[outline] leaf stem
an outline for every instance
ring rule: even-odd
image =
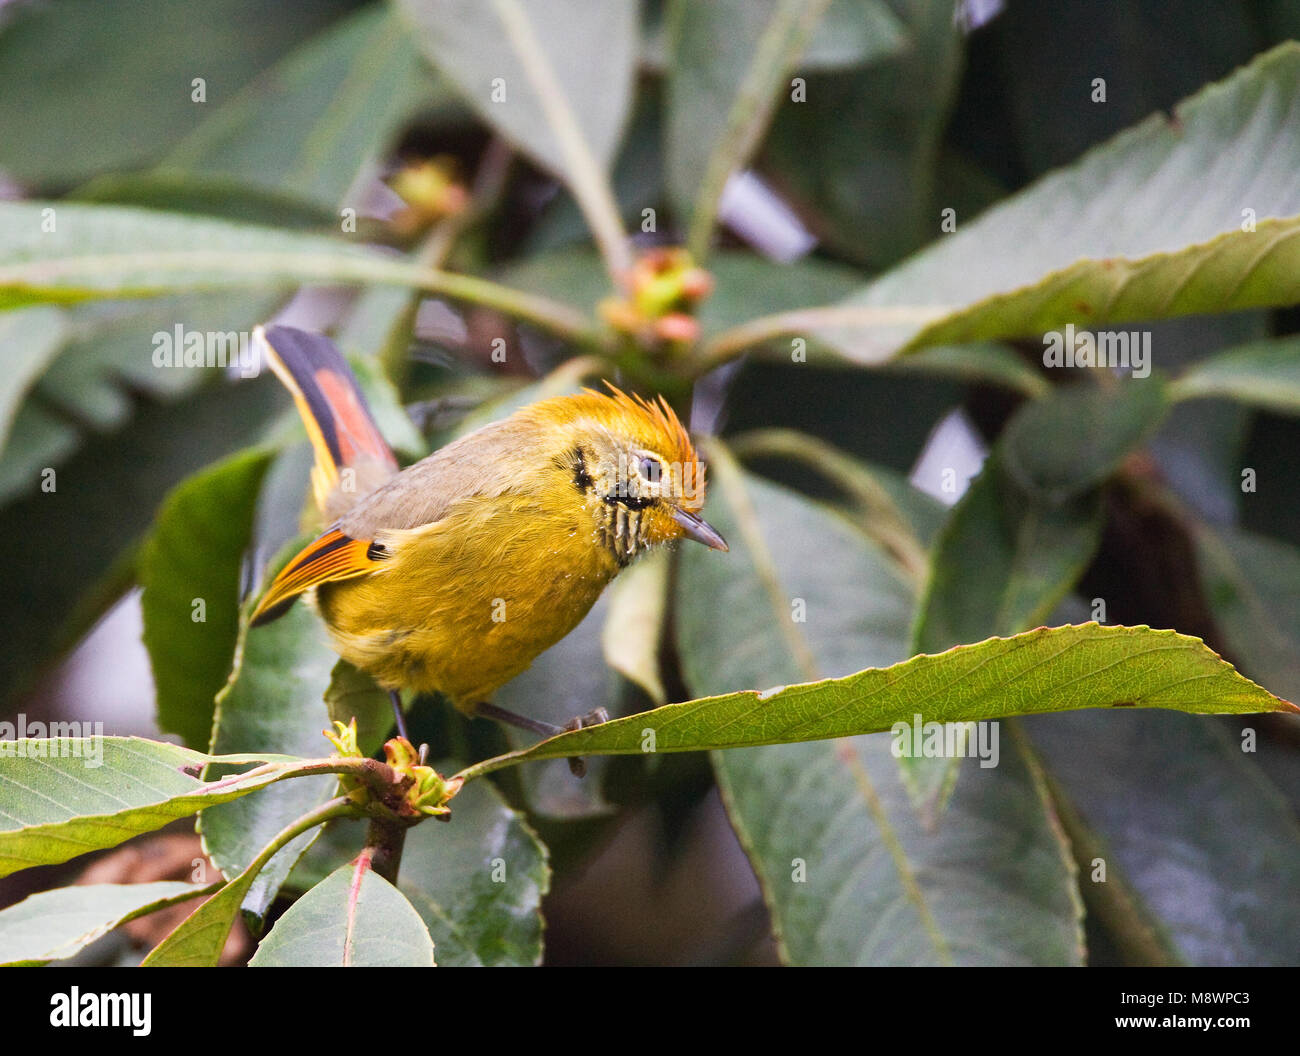
[[[240,276],[236,285],[253,285],[249,275],[293,285],[308,282],[344,284],[375,284],[408,287],[491,308],[533,324],[566,339],[586,345],[600,344],[599,332],[590,318],[571,306],[483,279],[355,251],[331,255],[285,251],[251,251],[231,252],[194,250],[109,254],[40,260],[0,268],[0,305],[76,301],[99,298],[155,297],[171,292],[175,287],[165,283],[96,288],[93,279],[141,271],[222,272]],[[222,281],[195,284],[187,289],[223,288],[233,284],[223,277]],[[61,279],[73,279],[73,284],[47,289]]]
[[[332,799],[300,817],[280,831],[263,849],[243,872],[231,883],[250,882],[276,853],[300,834],[336,818],[358,813],[358,806],[348,796],[340,796]]]
[[[703,345],[696,359],[697,372],[703,373],[722,365],[752,347],[782,336],[806,336],[811,331],[823,328],[876,328],[925,324],[943,316],[949,310],[940,306],[906,305],[898,306],[834,305],[792,310],[758,318],[721,332]],[[891,355],[880,355],[879,361],[886,361]]]
[[[929,570],[928,552],[890,495],[868,468],[841,450],[811,435],[792,429],[769,428],[753,430],[732,438],[729,443],[732,453],[741,458],[774,457],[795,460],[810,468],[847,493],[860,504],[866,514],[862,528],[866,535],[881,545],[919,589]]]
[[[749,159],[771,120],[778,88],[799,57],[829,4],[829,0],[783,0],[760,36],[727,117],[726,129],[710,154],[696,197],[690,223],[687,247],[696,261],[703,261],[707,255],[721,197],[731,175]]]
[[[527,15],[518,0],[493,0],[493,6],[533,88],[559,145],[564,162],[564,175],[597,243],[614,285],[619,288],[631,264],[630,249],[610,183],[603,166],[598,162],[584,136],[552,68],[539,44]]]
[[[339,796],[332,799],[300,817],[282,830],[267,844],[244,870],[222,887],[183,921],[141,961],[141,967],[171,966],[193,940],[193,936],[225,921],[222,935],[227,934],[236,914],[233,909],[228,919],[217,915],[210,920],[205,918],[213,914],[215,905],[236,899],[242,900],[257,875],[276,853],[300,834],[336,818],[357,814],[358,808],[347,796]],[[215,966],[220,950],[219,944],[209,959],[204,955],[203,963]]]
[[[1096,833],[1089,827],[1059,782],[1044,769],[1041,776],[1079,872],[1079,891],[1088,910],[1105,928],[1127,963],[1152,966],[1177,966],[1179,962],[1167,939],[1145,915],[1139,898],[1126,881],[1114,868],[1115,860]],[[1098,859],[1109,867],[1103,882],[1096,882],[1091,879]]]

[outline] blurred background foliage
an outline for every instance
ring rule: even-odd
[[[236,655],[238,605],[301,526],[309,456],[287,399],[271,378],[154,366],[155,333],[245,331],[272,318],[332,332],[357,365],[390,440],[409,459],[526,401],[605,377],[667,393],[713,441],[709,517],[733,542],[733,553],[648,561],[621,579],[581,627],[499,694],[499,703],[547,719],[839,674],[1049,622],[1142,623],[1197,635],[1276,695],[1300,698],[1300,336],[1300,183],[1300,2],[973,0],[538,0],[273,3],[269,0],[18,0],[0,15],[0,533],[13,542],[0,625],[4,714],[104,721],[109,732],[170,732],[201,748],[317,752],[326,713],[360,713],[373,748],[386,731],[372,692],[337,668],[312,616],[302,608]],[[1212,718],[1140,711],[1054,715],[1005,724],[1001,766],[897,764],[883,736],[700,755],[594,760],[584,783],[550,762],[503,774],[445,825],[412,829],[401,884],[435,935],[440,963],[1294,963],[1300,931],[1300,731],[1290,717]],[[226,872],[329,789],[294,782],[203,813],[205,848]],[[712,275],[712,292],[627,321],[611,274],[652,248],[681,245]],[[1043,367],[1044,331],[1111,324],[1151,334],[1152,377]],[[273,861],[244,905],[253,930],[356,850],[356,835],[339,826]],[[506,747],[506,734],[417,700],[412,732],[461,762]],[[4,903],[68,870],[6,880]],[[96,948],[99,960],[138,960],[128,937]],[[484,880],[500,857],[520,884]],[[832,313],[772,319],[775,313],[833,304]],[[190,620],[192,598],[208,599],[207,622]],[[499,284],[453,286],[449,271]],[[675,311],[687,330],[653,329]],[[808,612],[791,636],[791,600]]]

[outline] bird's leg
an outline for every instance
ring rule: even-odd
[[[409,740],[407,733],[401,699],[399,693],[395,690],[389,690],[388,693],[395,717],[396,730],[399,736],[405,740]]]
[[[609,721],[609,715],[606,708],[600,706],[584,715],[572,718],[564,727],[566,732],[581,729],[585,727],[602,724]],[[574,776],[581,778],[586,775],[586,765],[585,758],[579,757],[569,757],[567,762],[571,772]]]
[[[566,731],[563,728],[550,723],[534,719],[486,702],[480,702],[476,707],[477,715],[532,732],[545,739]]]
[[[605,707],[599,707],[585,715],[573,717],[563,728],[550,723],[524,716],[504,708],[481,701],[476,708],[476,713],[480,716],[488,718],[535,733],[544,738],[610,721]],[[575,776],[582,777],[586,772],[585,760],[579,757],[568,758],[569,769]]]

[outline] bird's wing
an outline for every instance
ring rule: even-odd
[[[506,419],[489,424],[449,444],[411,466],[356,503],[336,522],[338,527],[352,538],[376,539],[386,532],[416,529],[443,520],[462,500],[496,496],[525,490],[536,484],[530,480],[535,466],[546,457],[535,436],[523,430],[518,422]]]
[[[485,497],[496,497],[529,489],[533,467],[545,461],[545,448],[539,446],[537,435],[520,428],[520,423],[507,420],[491,423],[454,442],[399,473],[369,495],[365,495],[332,526],[290,561],[273,581],[253,614],[252,625],[268,622],[285,612],[300,594],[322,583],[367,575],[404,545],[406,537],[445,519],[462,501]]]
[[[326,531],[296,555],[278,574],[262,598],[252,616],[251,625],[256,626],[273,620],[287,611],[299,595],[321,583],[348,579],[367,574],[373,570],[378,560],[371,556],[371,541],[367,539],[353,539],[336,527]]]

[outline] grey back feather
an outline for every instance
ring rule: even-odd
[[[456,503],[468,497],[500,495],[510,491],[521,480],[524,461],[537,459],[535,430],[528,430],[530,443],[526,443],[522,423],[513,417],[487,425],[451,443],[397,474],[381,487],[360,499],[337,520],[338,527],[353,539],[373,539],[379,531],[416,528],[442,519]]]

